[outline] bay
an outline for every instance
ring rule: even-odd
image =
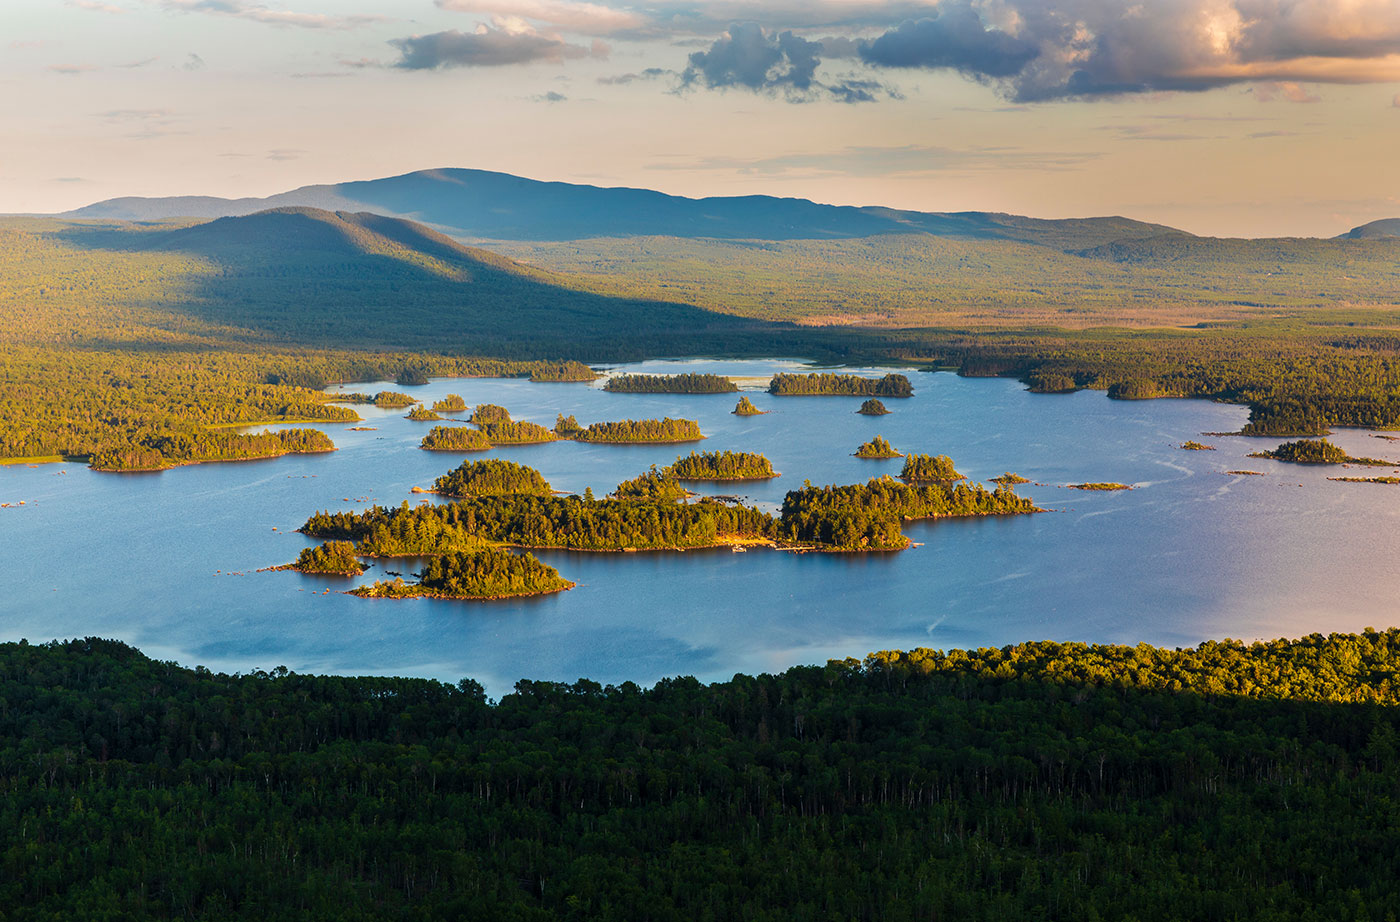
[[[605,495],[620,481],[693,450],[762,451],[784,476],[764,483],[691,485],[702,493],[735,494],[771,511],[800,483],[849,483],[900,470],[900,462],[854,459],[856,445],[879,433],[901,451],[947,454],[975,481],[1013,470],[1036,481],[1017,488],[1050,511],[1042,515],[910,524],[905,531],[920,546],[895,554],[849,555],[717,550],[648,554],[535,553],[580,585],[569,592],[524,601],[361,600],[339,591],[396,570],[408,574],[413,562],[383,561],[357,581],[257,570],[291,561],[311,541],[293,531],[314,511],[401,503],[468,456],[421,451],[417,443],[432,424],[406,421],[405,411],[358,407],[370,432],[320,424],[340,450],[264,461],[195,465],[155,474],[102,474],[73,463],[1,467],[0,639],[38,641],[88,635],[122,639],[157,657],[232,672],[285,665],[295,671],[477,678],[497,697],[520,678],[648,683],[675,674],[714,680],[884,649],[978,647],[1037,640],[1193,645],[1206,638],[1267,638],[1390,625],[1400,587],[1400,487],[1333,482],[1327,476],[1393,474],[1393,470],[1298,466],[1245,457],[1282,440],[1202,436],[1240,428],[1248,413],[1241,407],[1187,400],[1110,401],[1100,392],[1036,396],[1016,381],[909,372],[916,396],[886,400],[888,417],[860,417],[855,397],[772,397],[762,390],[773,372],[810,370],[797,361],[657,360],[618,367],[632,373],[712,372],[736,377],[765,416],[732,416],[737,396],[607,394],[600,384],[536,383],[515,379],[441,379],[417,388],[381,382],[348,386],[355,391],[404,390],[427,404],[450,392],[550,427],[561,411],[581,422],[668,416],[697,419],[708,439],[695,445],[625,446],[561,442],[485,452],[538,468],[557,489]],[[1350,454],[1400,460],[1400,446],[1358,429],[1332,435]],[[1130,483],[1130,492],[1075,492],[1064,485],[1094,480]],[[1217,451],[1182,451],[1188,438],[1216,445]],[[901,369],[838,369],[872,376]]]

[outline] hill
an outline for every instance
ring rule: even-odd
[[[244,215],[275,207],[302,206],[345,211],[369,211],[413,219],[463,238],[514,240],[567,240],[601,237],[665,236],[695,238],[790,240],[852,238],[915,232],[962,239],[1014,240],[1072,249],[1180,231],[1120,217],[1050,220],[983,212],[929,213],[882,207],[833,206],[796,198],[747,196],[692,199],[648,190],[538,181],[499,172],[464,169],[434,169],[375,180],[307,186],[264,199],[223,199],[193,196],[111,199],[60,215],[65,218],[146,221],[183,217],[220,217]]]
[[[1342,235],[1337,239],[1362,239],[1395,238],[1400,237],[1400,218],[1393,218],[1374,221],[1354,228]]]

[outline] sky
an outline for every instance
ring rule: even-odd
[[[642,187],[688,196],[764,194],[933,211],[1001,211],[1049,218],[1118,214],[1220,236],[1331,236],[1371,220],[1400,216],[1400,0],[647,0],[3,0],[0,12],[0,213],[52,213],[123,195],[265,196],[309,184],[368,179],[445,166],[497,170],[538,179]]]

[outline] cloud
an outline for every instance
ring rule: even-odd
[[[740,88],[762,93],[783,92],[789,102],[807,102],[824,95],[835,100],[849,103],[874,101],[878,94],[897,95],[875,80],[848,79],[832,86],[816,80],[815,73],[821,62],[823,42],[806,39],[791,32],[766,32],[758,23],[735,23],[706,50],[689,54],[689,65],[681,75],[680,84],[683,89],[699,85],[711,89]]]
[[[1253,93],[1260,102],[1269,102],[1279,98],[1294,103],[1316,103],[1321,101],[1321,97],[1307,92],[1299,83],[1290,81],[1272,81],[1256,84],[1253,88]]]
[[[205,62],[202,57],[195,53],[190,53],[182,65],[182,69],[189,71],[196,71],[205,68]]]
[[[946,68],[986,77],[1013,77],[1041,53],[1036,44],[999,30],[986,28],[977,12],[968,4],[949,4],[940,8],[936,17],[904,22],[897,28],[859,47],[860,58],[872,65],[903,68]]]
[[[93,72],[100,70],[100,66],[89,64],[73,64],[71,65],[52,65],[48,67],[48,70],[55,73],[66,75],[75,75]]]
[[[615,35],[643,30],[648,19],[642,14],[605,5],[575,0],[436,0],[438,6],[446,10],[491,15],[495,17],[534,20],[564,31],[587,35]]]
[[[603,85],[627,85],[637,81],[646,81],[658,79],[664,76],[675,75],[677,72],[658,67],[651,67],[641,71],[609,76],[599,77],[596,82]]]
[[[513,23],[501,23],[507,27],[479,25],[474,33],[465,33],[455,30],[393,40],[389,43],[400,50],[400,59],[393,65],[399,69],[424,70],[460,67],[506,66],[544,61],[558,63],[568,59],[608,56],[607,46],[596,41],[589,47],[569,43],[556,36],[541,34],[529,29],[512,28]]]
[[[51,180],[51,182],[67,184],[78,184],[92,182],[88,179],[83,177],[56,177]]]
[[[371,23],[384,21],[385,17],[374,15],[339,16],[315,13],[303,13],[273,9],[263,4],[244,0],[160,0],[161,6],[173,11],[206,13],[227,16],[271,25],[318,29],[348,29]]]
[[[548,92],[530,97],[533,102],[555,103],[562,102],[569,98],[565,95],[552,90]]]
[[[1355,83],[1400,81],[1400,4],[1390,0],[1143,0],[1128,4],[1116,0],[944,0],[936,15],[904,22],[862,47],[862,58],[872,65],[895,68],[952,69],[998,86],[1003,95],[1017,101],[1087,98],[1157,91],[1199,91],[1236,83],[1267,81]]]
[[[266,159],[273,161],[288,161],[298,159],[308,151],[300,149],[273,149],[266,152]]]

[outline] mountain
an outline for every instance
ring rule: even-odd
[[[1119,217],[1049,220],[985,212],[935,213],[886,208],[824,205],[804,199],[750,196],[691,199],[648,190],[538,181],[498,172],[462,169],[436,169],[376,180],[308,186],[263,199],[224,199],[195,196],[111,199],[68,212],[59,217],[149,221],[180,217],[208,218],[245,215],[271,208],[301,206],[348,212],[371,212],[409,218],[458,237],[492,240],[554,241],[606,237],[665,236],[687,238],[790,240],[859,238],[890,234],[922,233],[960,239],[1000,239],[1041,244],[1068,250],[1180,232],[1168,227]]]
[[[1400,237],[1400,218],[1393,218],[1374,221],[1354,228],[1344,234],[1340,235],[1337,239],[1379,239]]]

